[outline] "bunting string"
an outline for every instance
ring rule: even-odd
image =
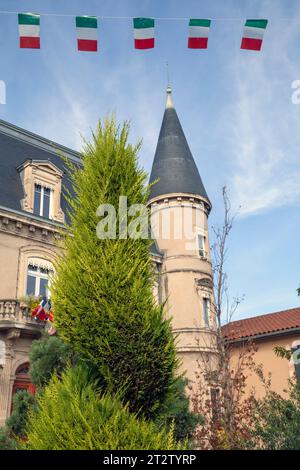
[[[192,49],[207,49],[210,30],[212,22],[220,20],[241,20],[241,18],[213,18],[207,19],[176,17],[157,17],[139,18],[123,16],[75,16],[70,14],[50,13],[34,14],[36,13],[16,13],[18,12],[0,10],[0,14],[6,14],[17,15],[20,41],[20,48],[31,49],[40,49],[40,16],[66,17],[75,19],[75,23],[77,35],[77,48],[79,51],[94,52],[98,52],[98,19],[102,20],[109,19],[121,19],[132,20],[133,24],[134,38],[134,45],[135,49],[153,49],[155,45],[155,24],[156,20],[175,20],[186,21],[188,26],[187,48]],[[247,19],[244,25],[243,33],[240,48],[255,51],[260,51],[262,46],[265,31],[269,20],[263,19]]]
[[[96,15],[81,15],[84,16],[90,16],[94,17],[98,19],[112,19],[127,20],[131,20],[135,17],[131,16],[118,16]],[[148,17],[155,20],[164,21],[164,20],[169,21],[189,21],[190,17],[162,17],[152,16]],[[210,20],[215,21],[242,21],[246,18],[238,16],[240,17],[210,17]],[[54,13],[46,12],[44,13],[40,13],[39,16],[67,17],[72,18],[76,17],[76,15],[72,14]],[[268,19],[271,21],[291,21],[295,19],[294,17],[279,17],[275,18]],[[12,11],[0,10],[0,14],[8,14],[17,15],[21,12],[17,11]]]

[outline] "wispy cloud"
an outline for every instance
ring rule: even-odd
[[[146,65],[143,59],[136,57],[129,63],[125,63],[120,66],[116,64],[110,64],[110,74],[101,76],[101,80],[90,83],[90,75],[97,70],[90,65],[83,63],[79,74],[72,62],[68,71],[69,75],[65,78],[65,70],[66,66],[53,55],[50,62],[49,73],[53,82],[56,86],[57,91],[55,95],[46,96],[39,105],[39,115],[47,115],[47,121],[41,121],[37,116],[37,121],[32,123],[37,132],[78,150],[82,147],[82,136],[88,138],[98,119],[103,118],[108,114],[115,113],[118,121],[129,120],[132,128],[131,141],[135,142],[142,139],[143,143],[141,158],[141,163],[149,169],[152,160],[160,124],[159,111],[162,107],[161,98],[161,91],[158,87],[154,88],[151,77],[147,75]],[[143,77],[142,81],[138,77]]]
[[[231,118],[228,123],[228,129],[232,159],[232,170],[231,187],[234,203],[241,206],[241,215],[250,215],[269,209],[300,201],[300,174],[298,152],[299,144],[300,107],[291,103],[291,82],[299,77],[299,70],[294,67],[293,59],[288,56],[298,47],[300,25],[299,18],[300,9],[294,20],[287,22],[282,20],[271,22],[265,38],[264,50],[261,54],[249,53],[237,56],[230,67],[233,78],[233,85],[237,90],[237,100],[231,107],[230,112]],[[281,17],[280,12],[276,16]]]

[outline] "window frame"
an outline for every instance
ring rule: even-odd
[[[205,258],[207,257],[206,246],[206,236],[200,231],[198,231],[197,234],[197,253],[200,258]],[[200,238],[202,242],[201,244],[200,242]]]
[[[50,187],[46,185],[42,185],[42,184],[38,182],[34,182],[34,187],[33,208],[33,212],[36,216],[37,215],[46,219],[52,219],[52,209],[53,191]],[[48,216],[44,214],[45,196],[46,198],[45,190],[49,190],[49,207]],[[39,195],[39,211],[36,211],[35,206],[36,194],[38,193]],[[40,192],[37,191],[37,187],[41,188]]]
[[[27,266],[26,279],[26,283],[25,287],[26,295],[32,295],[36,297],[40,297],[40,296],[44,295],[48,298],[50,297],[51,277],[54,273],[54,269],[49,266],[48,268],[42,268],[41,266],[33,264],[34,263],[29,261]],[[29,276],[35,278],[35,286],[34,293],[28,292],[28,280]],[[45,294],[41,294],[41,280],[47,280],[47,286],[45,289]],[[49,271],[43,274],[42,269],[48,270]],[[30,266],[36,267],[36,270],[30,268]]]
[[[207,329],[210,325],[209,316],[210,318],[210,298],[206,296],[203,296],[202,299],[202,316],[205,327],[207,327]],[[207,307],[205,308],[204,309],[204,304]]]

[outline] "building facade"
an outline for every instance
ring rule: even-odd
[[[284,396],[288,387],[289,380],[298,379],[300,382],[300,347],[300,308],[294,308],[283,311],[261,315],[232,322],[222,328],[230,351],[231,356],[232,366],[235,367],[243,350],[250,345],[254,352],[253,359],[256,366],[262,367],[263,374],[266,379],[271,378],[271,389],[279,394]],[[259,375],[256,373],[255,368],[247,366],[244,371],[246,378],[246,392],[248,395],[254,390],[256,397],[261,398],[265,393],[265,388]],[[290,360],[279,357],[275,354],[275,347],[280,347],[295,352]]]
[[[40,337],[44,328],[44,324],[31,319],[27,296],[46,296],[51,286],[51,277],[54,273],[54,261],[57,251],[57,240],[62,236],[63,224],[66,216],[67,206],[62,194],[63,186],[71,190],[70,185],[65,173],[65,164],[60,155],[62,154],[75,163],[80,163],[80,157],[78,153],[0,120],[0,428],[11,411],[13,394],[20,389],[33,390],[28,372],[29,366],[28,354],[33,340]]]

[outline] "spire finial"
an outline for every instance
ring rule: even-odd
[[[170,84],[169,73],[168,61],[167,63],[166,61],[167,82],[167,85],[166,94],[167,92],[166,108],[174,108],[174,106],[171,94],[172,92]]]
[[[166,63],[166,67],[167,83],[167,88],[170,88],[170,83],[169,70],[169,66],[167,61]]]

